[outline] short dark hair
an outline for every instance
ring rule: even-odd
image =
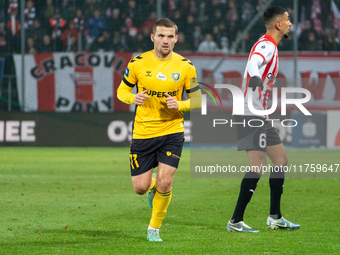
[[[178,32],[178,28],[176,24],[171,20],[167,18],[162,18],[160,19],[159,19],[155,22],[153,26],[152,33],[155,34],[156,32],[156,28],[159,26],[161,26],[169,28],[175,28],[175,33],[177,36]]]
[[[284,14],[287,10],[285,8],[278,6],[274,6],[269,8],[264,12],[263,17],[263,21],[265,25],[266,25],[272,21],[272,20],[278,16],[280,16]]]

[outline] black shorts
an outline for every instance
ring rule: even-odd
[[[245,125],[238,124],[236,125],[237,137],[237,148],[240,152],[240,150],[251,150],[266,151],[266,147],[274,145],[281,144],[281,140],[277,131],[273,126],[272,128],[272,122],[267,121],[263,118],[258,116],[245,116],[235,115],[234,119],[236,123],[244,122]]]
[[[147,139],[132,139],[130,146],[130,167],[132,176],[136,176],[144,173],[157,166],[158,166],[158,162],[177,168],[179,163],[183,146],[184,140],[184,133],[183,132]]]

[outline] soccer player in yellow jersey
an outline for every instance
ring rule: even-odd
[[[133,58],[128,65],[122,81],[117,92],[118,99],[128,104],[136,104],[132,141],[130,147],[130,166],[133,186],[135,193],[142,195],[148,192],[148,201],[152,211],[152,217],[148,228],[147,239],[151,241],[163,241],[159,235],[159,229],[164,218],[172,196],[172,185],[174,175],[179,163],[184,140],[183,112],[201,108],[201,95],[197,81],[196,71],[192,63],[187,59],[175,53],[173,49],[178,37],[178,29],[175,23],[167,18],[156,20],[151,36],[151,40],[154,44],[154,49]],[[182,101],[182,95],[185,89],[190,99]],[[132,94],[133,86],[137,86],[137,94]],[[154,167],[158,167],[157,174],[152,175]]]

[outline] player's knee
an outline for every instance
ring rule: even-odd
[[[288,164],[288,157],[286,153],[285,155],[283,155],[279,158],[275,161],[277,162],[273,162],[273,165],[276,166],[280,167],[285,166]]]
[[[168,191],[171,187],[172,183],[172,179],[170,178],[162,178],[157,184],[157,188],[159,191],[164,192]]]
[[[145,194],[147,190],[147,188],[142,187],[138,186],[133,188],[135,189],[134,190],[136,194],[141,195]]]

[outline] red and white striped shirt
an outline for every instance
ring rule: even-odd
[[[253,105],[256,110],[267,110],[267,102],[270,95],[276,79],[278,71],[278,51],[276,43],[274,39],[269,35],[265,34],[254,44],[249,55],[247,65],[244,74],[242,85],[241,87],[244,95],[244,115],[255,115],[248,109],[248,99],[247,97],[248,93],[252,93]],[[263,90],[258,86],[253,92],[252,88],[248,89],[248,84],[251,77],[258,76],[262,78]],[[258,115],[263,117],[268,118],[268,116]]]

